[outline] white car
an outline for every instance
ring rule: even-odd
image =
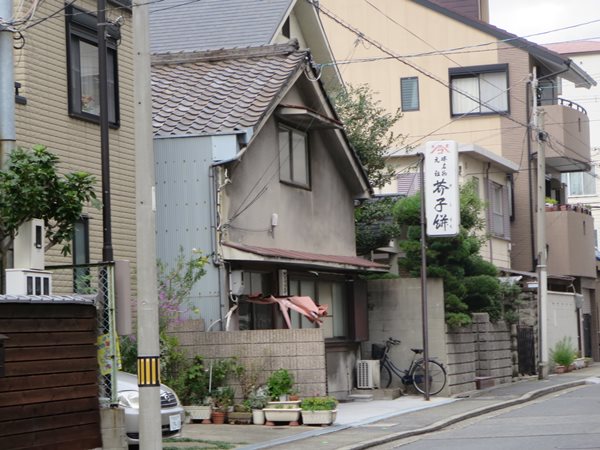
[[[117,389],[119,406],[125,409],[125,428],[128,444],[136,446],[139,442],[139,393],[137,376],[126,372],[117,372]],[[185,413],[183,408],[174,391],[165,385],[160,385],[162,437],[171,437],[179,434],[184,423]]]

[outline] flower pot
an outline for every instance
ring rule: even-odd
[[[299,408],[266,408],[262,410],[264,411],[265,417],[268,422],[297,422],[299,421],[301,409]]]
[[[253,416],[252,412],[237,412],[233,411],[235,412],[229,412],[228,415],[228,420],[229,424],[249,424],[252,422],[252,418]]]
[[[557,374],[561,374],[567,372],[567,367],[560,365],[556,365],[554,368],[554,372]]]
[[[253,409],[252,411],[252,415],[253,423],[257,425],[263,425],[265,422],[265,415],[263,410],[261,409]]]
[[[217,411],[213,411],[211,417],[213,424],[224,424],[227,416],[227,412]]]
[[[302,410],[302,418],[303,424],[308,425],[331,425],[335,421],[337,414],[337,410],[320,410],[316,411]]]
[[[191,422],[195,422],[210,423],[211,415],[211,405],[191,405],[189,406],[184,406],[185,411],[189,417]]]
[[[267,408],[299,408],[301,401],[299,400],[293,401],[290,400],[286,401],[271,401],[267,403]]]

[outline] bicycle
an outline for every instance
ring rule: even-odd
[[[410,349],[414,354],[409,368],[405,370],[398,368],[389,357],[389,352],[392,346],[398,345],[401,341],[391,337],[385,342],[385,346],[373,344],[373,356],[375,360],[379,355],[380,365],[380,386],[387,389],[391,384],[393,375],[397,376],[405,386],[412,384],[418,392],[425,394],[425,367],[423,363],[423,359],[416,359],[418,355],[423,353],[423,349]],[[429,390],[429,394],[432,395],[438,394],[446,385],[447,377],[444,367],[436,361],[428,359]]]

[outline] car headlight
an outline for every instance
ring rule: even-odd
[[[118,394],[118,401],[119,405],[126,408],[130,408],[139,409],[139,391],[123,391]]]

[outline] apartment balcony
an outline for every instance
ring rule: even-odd
[[[542,102],[542,106],[545,113],[545,129],[549,136],[549,140],[546,146],[546,162],[547,166],[559,172],[588,171],[591,154],[590,141],[589,119],[586,110],[578,104],[564,99],[559,98]]]
[[[555,205],[546,209],[546,237],[548,248],[547,268],[550,275],[566,275],[596,278],[594,226],[592,215],[589,209],[576,205]]]

